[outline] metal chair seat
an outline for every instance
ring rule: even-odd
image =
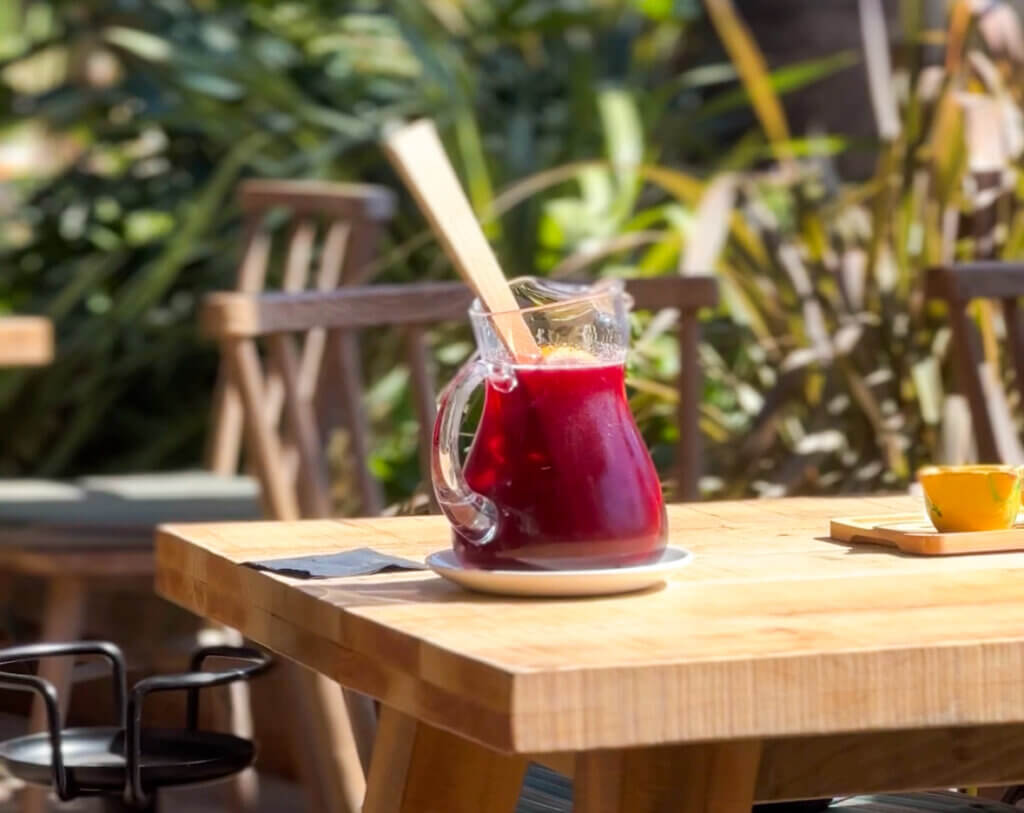
[[[249,766],[254,759],[255,749],[251,742],[232,735],[213,732],[172,729],[145,729],[141,732],[139,765],[144,788],[160,788],[193,784],[225,778]],[[84,795],[119,793],[125,788],[127,781],[126,731],[115,727],[66,728],[60,737],[63,759],[69,781]],[[0,744],[0,760],[12,776],[31,784],[48,785],[52,779],[52,749],[48,732],[15,738]]]

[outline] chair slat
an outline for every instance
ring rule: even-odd
[[[321,256],[321,260],[315,281],[316,289],[320,291],[328,291],[337,287],[340,282],[351,231],[350,224],[343,222],[333,222],[327,229]],[[311,328],[308,333],[302,348],[299,379],[302,396],[311,400],[315,399],[317,386],[323,364],[326,345],[326,330],[322,328]]]
[[[1014,365],[1015,379],[1019,394],[1024,398],[1024,314],[1020,311],[1017,298],[1003,299],[1003,313],[1010,353]]]
[[[316,278],[316,289],[326,291],[336,288],[340,282],[352,231],[351,225],[346,222],[337,221],[330,224],[327,228],[322,251],[320,263]]]
[[[302,291],[307,285],[312,262],[317,230],[314,222],[304,219],[296,223],[291,233],[282,283],[282,290],[290,292]]]
[[[359,241],[352,241],[348,249],[342,273],[342,280],[344,285],[349,286],[362,285],[369,281],[369,277],[372,271],[372,261],[376,258],[381,234],[380,224],[372,220],[353,220],[352,225],[353,229],[359,232]]]
[[[298,353],[292,335],[278,334],[268,338],[269,347],[284,384],[284,404],[285,416],[295,443],[298,459],[299,482],[300,488],[299,498],[305,517],[328,517],[331,512],[327,475],[322,463],[322,452],[323,446],[311,407],[311,401],[303,396],[299,380],[300,368]]]
[[[967,311],[969,303],[961,299],[951,304],[949,318],[956,349],[957,370],[959,385],[970,405],[979,454],[984,460],[993,461],[999,459],[993,426],[985,401],[985,396],[979,372],[980,367],[984,362],[980,340],[976,327],[971,320]]]
[[[279,441],[272,427],[267,423],[263,400],[265,388],[260,367],[259,355],[254,341],[244,339],[225,341],[224,351],[231,367],[232,375],[237,386],[247,415],[246,428],[255,464],[265,491],[265,499],[271,514],[277,519],[285,521],[299,519],[300,512],[294,491],[283,474],[280,464],[282,453]]]
[[[247,226],[246,248],[237,273],[236,284],[236,289],[240,291],[255,292],[262,290],[265,284],[269,261],[271,246],[271,236],[257,219],[251,218]]]
[[[953,337],[953,350],[959,391],[966,397],[970,409],[974,438],[979,458],[985,462],[1017,463],[1024,459],[1024,449],[1017,433],[995,359],[986,359],[978,327],[968,310],[974,300],[1000,300],[1019,394],[1024,396],[1024,327],[1017,301],[1024,293],[1024,263],[982,261],[928,269],[926,280],[926,293],[931,297],[946,300]],[[993,342],[990,336],[990,357]]]
[[[385,505],[380,485],[372,475],[369,464],[370,456],[370,429],[362,398],[362,378],[358,336],[353,330],[331,330],[328,335],[328,343],[333,356],[338,386],[341,393],[346,425],[349,435],[349,441],[355,463],[362,502],[362,512],[368,515],[379,514]]]
[[[436,409],[434,379],[431,370],[431,362],[425,329],[421,326],[413,325],[406,330],[406,346],[414,404],[419,422],[419,461],[422,480],[423,484],[429,484],[431,479],[432,429],[434,424]],[[435,503],[432,488],[427,488],[431,505]]]
[[[236,387],[229,373],[226,360],[222,358],[213,395],[213,410],[212,425],[205,457],[206,467],[216,473],[226,475],[237,471],[240,458],[244,417],[241,403]]]
[[[291,293],[302,291],[308,285],[317,231],[315,223],[308,219],[299,219],[293,227],[289,238],[281,289]],[[268,422],[272,426],[279,426],[286,396],[280,365],[283,355],[275,353],[271,355],[274,362],[267,374],[265,400]],[[283,461],[290,480],[294,482],[301,468],[300,451],[301,440],[294,437],[291,425],[286,423],[282,438]]]
[[[1004,175],[1001,170],[972,171],[976,191],[971,213],[974,242],[974,257],[988,259],[995,256],[997,250],[996,237],[996,227],[999,221],[998,201]]]
[[[680,370],[678,381],[678,399],[677,412],[679,440],[675,452],[676,498],[689,501],[699,498],[699,482],[701,451],[701,437],[699,429],[699,406],[702,399],[703,381],[699,359],[699,324],[696,310],[691,309],[681,310],[679,325]]]
[[[206,455],[207,465],[212,471],[223,474],[234,473],[237,469],[241,453],[244,418],[240,399],[235,385],[231,380],[226,368],[226,361],[222,359],[213,399],[213,413],[210,440]],[[264,286],[271,245],[270,237],[257,218],[250,218],[246,228],[245,251],[237,273],[236,286],[238,291],[257,292]]]

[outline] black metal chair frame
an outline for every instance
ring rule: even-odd
[[[200,690],[249,679],[266,671],[273,664],[269,656],[251,647],[214,646],[200,649],[192,656],[189,673],[149,677],[140,681],[127,691],[125,658],[118,647],[110,643],[93,641],[73,643],[47,643],[15,647],[0,651],[0,667],[52,657],[96,655],[106,658],[111,664],[114,706],[118,715],[118,727],[125,733],[125,802],[129,807],[144,810],[152,806],[154,795],[143,786],[142,719],[143,703],[148,694],[170,691],[188,691],[185,730],[198,731]],[[46,726],[52,757],[52,784],[60,800],[68,801],[84,795],[97,795],[92,791],[78,787],[66,767],[62,749],[62,725],[57,691],[49,681],[34,675],[0,671],[0,688],[32,692],[41,696],[46,709]],[[210,656],[249,661],[247,665],[219,671],[201,672],[204,663]]]

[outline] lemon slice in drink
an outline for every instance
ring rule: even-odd
[[[545,363],[556,365],[578,365],[593,364],[598,361],[597,357],[588,351],[576,347],[555,345],[546,345],[541,348],[542,355]]]

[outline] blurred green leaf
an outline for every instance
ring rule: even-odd
[[[808,60],[779,68],[769,72],[769,81],[772,88],[779,94],[791,93],[833,75],[842,70],[858,63],[859,57],[855,51],[843,51],[820,59]],[[749,91],[744,87],[719,94],[702,106],[697,115],[697,119],[708,119],[748,105],[750,101]]]

